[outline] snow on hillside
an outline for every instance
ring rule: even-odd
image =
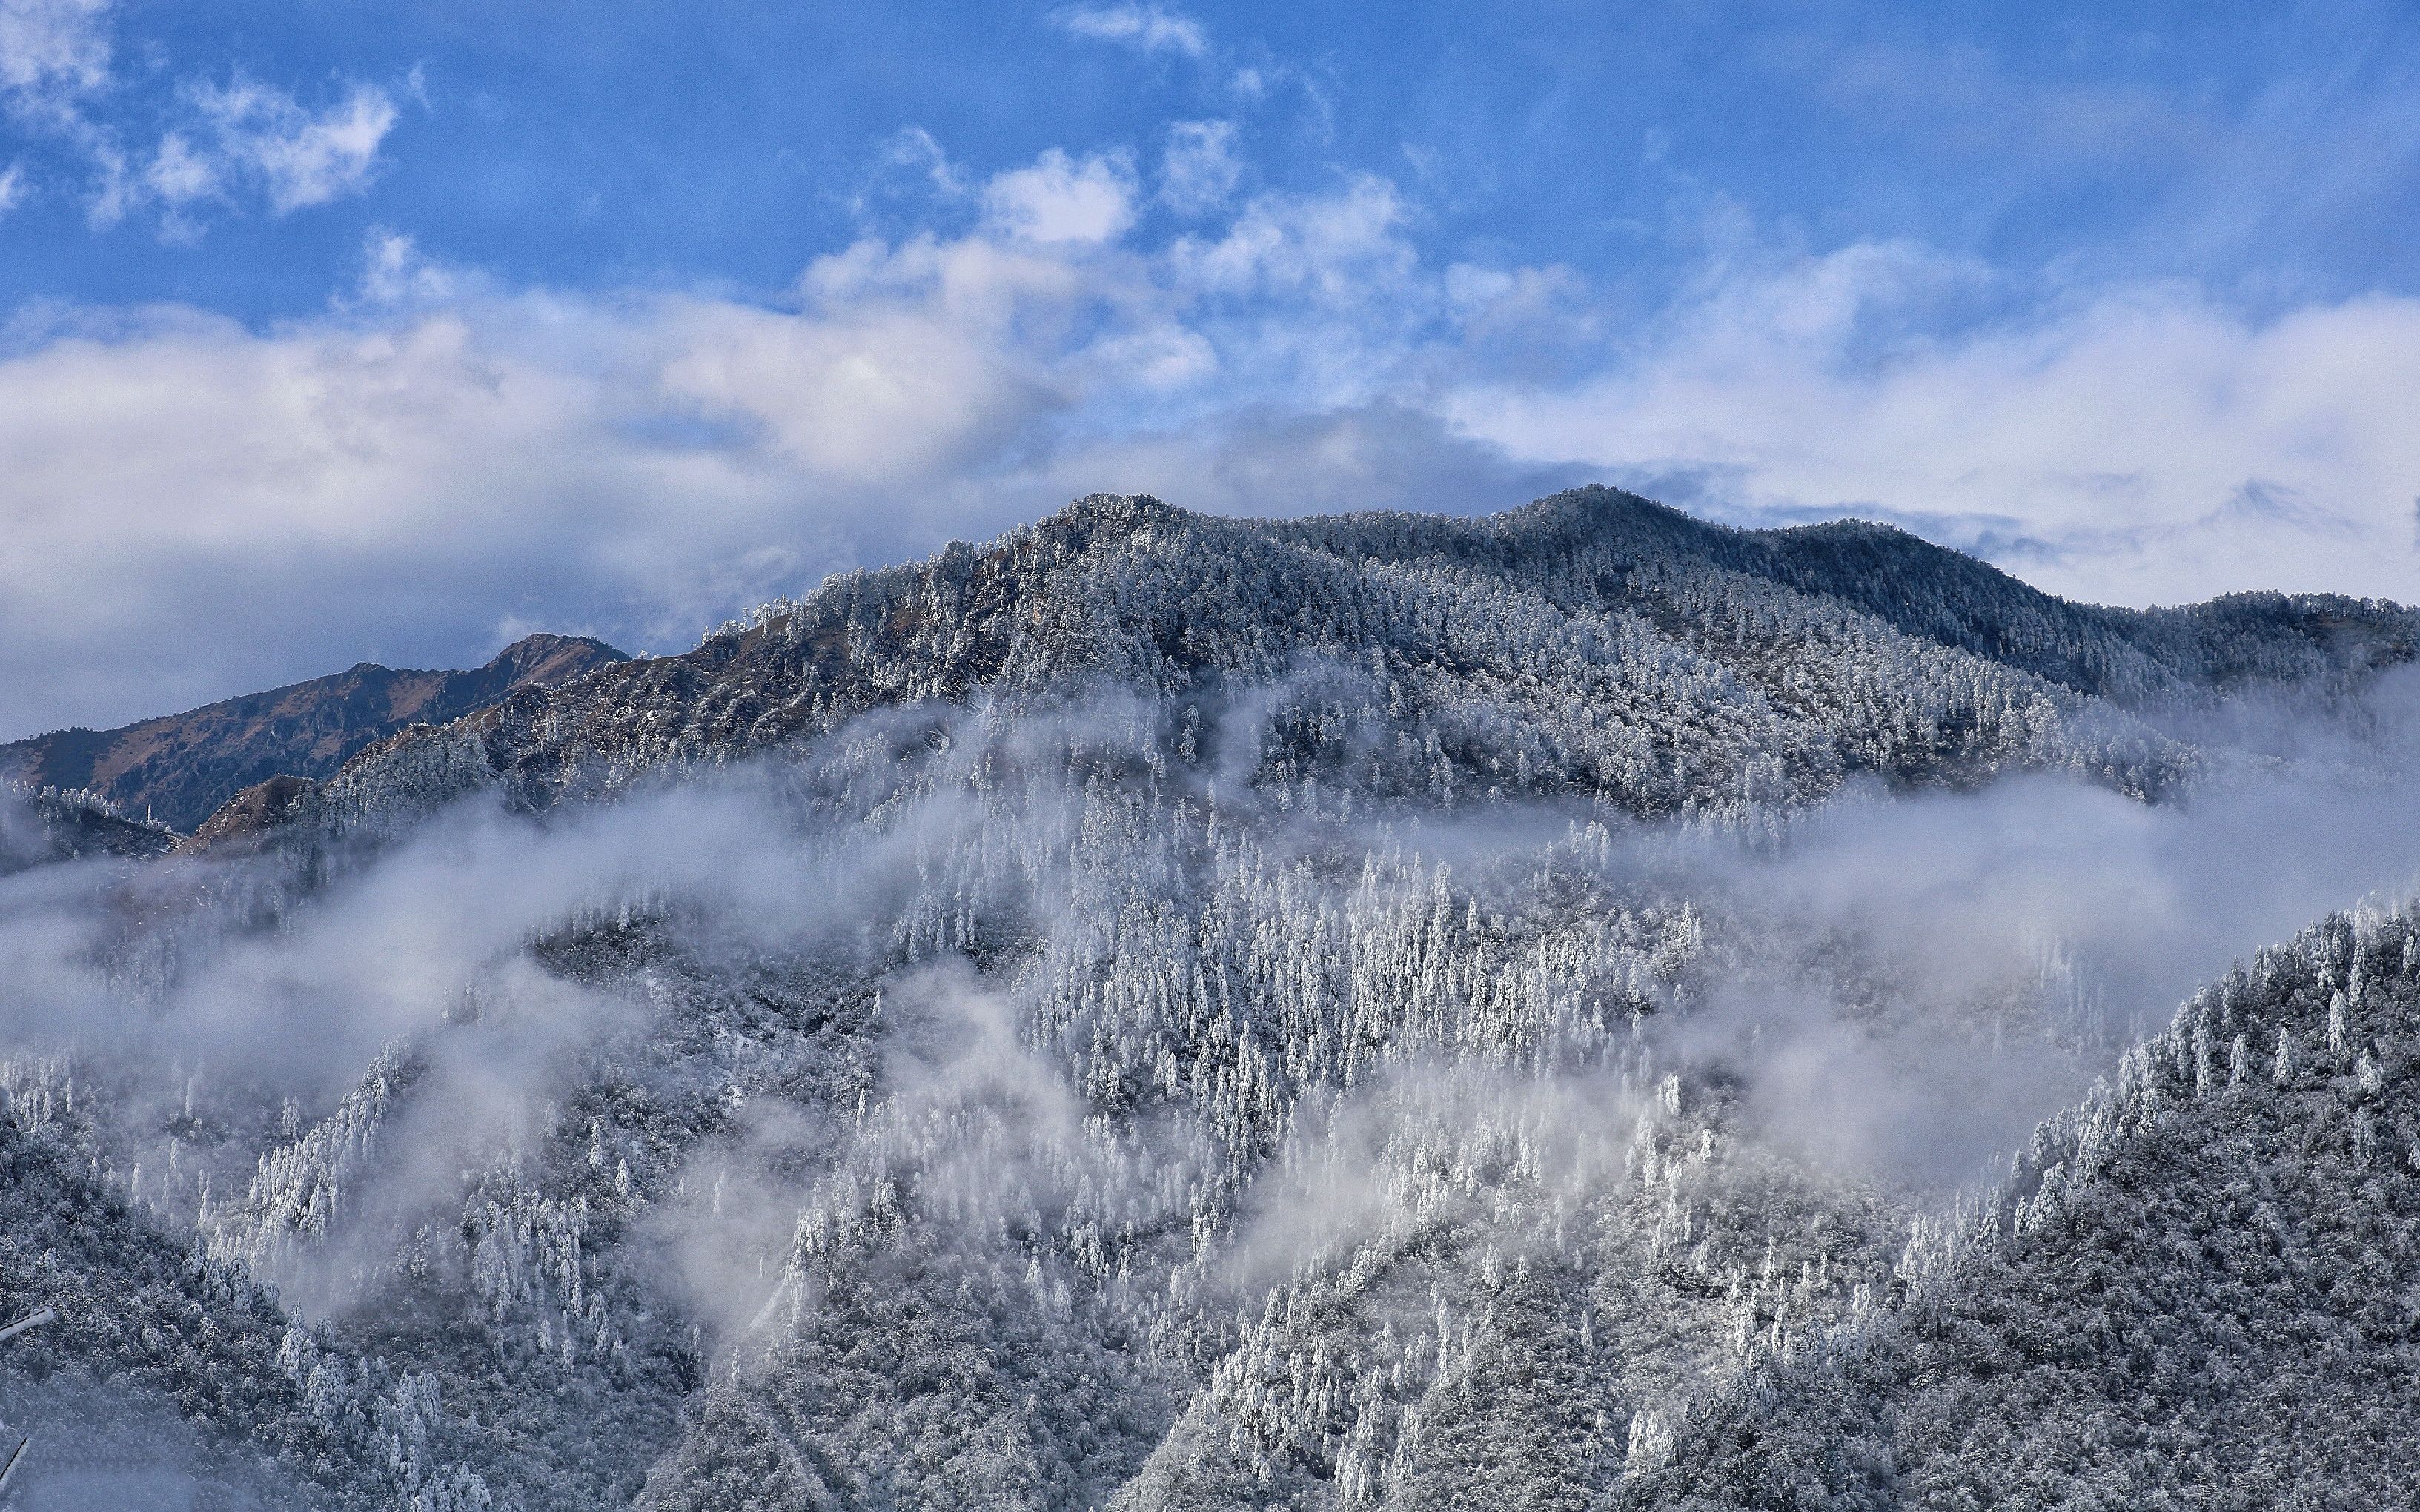
[[[43,1432],[56,1486],[111,1455],[275,1503],[426,1508],[1658,1506],[2192,1501],[2258,1484],[2271,1504],[2385,1486],[2414,1268],[2413,925],[2389,907],[2419,868],[2410,612],[2376,602],[2265,597],[2142,614],[2063,604],[1955,554],[1869,527],[1736,533],[1600,489],[1485,520],[1219,521],[1106,497],[1022,532],[768,607],[684,656],[616,664],[370,747],[333,778],[226,817],[165,858],[70,857],[0,880],[10,1209],[0,1216],[0,1301],[59,1305],[68,1326],[0,1354],[0,1391],[101,1403]]]

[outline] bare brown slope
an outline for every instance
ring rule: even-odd
[[[482,668],[464,671],[396,670],[364,662],[344,672],[104,731],[70,728],[0,747],[0,777],[38,788],[82,789],[103,795],[132,815],[155,817],[180,831],[189,831],[237,792],[275,776],[326,777],[367,745],[416,722],[442,723],[488,707],[521,687],[556,685],[627,657],[597,640],[540,634],[517,641]]]

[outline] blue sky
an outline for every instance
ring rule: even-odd
[[[670,650],[748,601],[1003,528],[1104,487],[1244,514],[1384,506],[1489,512],[1572,481],[1608,480],[1742,524],[1856,515],[1892,519],[2065,594],[2140,604],[2265,585],[2420,598],[2420,442],[2408,420],[2420,358],[2420,14],[2406,7],[1660,5],[1370,7],[369,5],[0,0],[0,733],[124,718],[351,663],[463,663],[530,627],[588,631]]]
[[[1709,211],[1811,249],[1904,237],[2027,277],[2187,277],[2258,305],[2409,285],[2420,265],[2407,224],[2420,186],[2410,91],[2420,80],[2420,15],[2407,7],[1610,5],[1404,6],[1373,26],[1368,7],[1094,8],[1146,19],[1125,38],[1046,6],[789,7],[715,0],[686,6],[141,4],[97,8],[38,0],[26,11],[91,14],[112,45],[111,73],[85,112],[139,156],[194,112],[178,97],[254,81],[319,114],[366,86],[396,113],[362,183],[301,215],[239,194],[186,212],[190,234],[164,236],[156,205],[90,236],[90,164],[73,143],[13,122],[9,153],[37,176],[11,225],[8,297],[103,302],[179,298],[255,321],[316,314],[358,277],[363,239],[374,229],[405,229],[426,252],[519,283],[571,287],[710,284],[776,298],[808,260],[862,235],[948,225],[952,211],[895,161],[900,132],[921,132],[974,179],[1027,164],[1047,150],[1151,152],[1174,120],[1229,120],[1257,189],[1315,193],[1353,172],[1386,177],[1418,202],[1416,239],[1431,255],[1507,265],[1570,264],[1627,299],[1653,301],[1691,273]]]

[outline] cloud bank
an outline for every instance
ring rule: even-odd
[[[9,538],[0,548],[0,734],[133,718],[352,663],[470,665],[531,627],[600,634],[630,649],[676,649],[749,601],[810,587],[827,572],[981,538],[1099,489],[1150,492],[1197,510],[1271,515],[1374,508],[1489,512],[1576,482],[1609,481],[1742,525],[1865,515],[1981,554],[2052,590],[2108,602],[2177,602],[2255,586],[2414,597],[2420,451],[2399,400],[2420,378],[2420,301],[2372,296],[2251,316],[2185,287],[2143,285],[2046,293],[1914,243],[1866,240],[1818,255],[1730,237],[1652,319],[1617,319],[1611,293],[1575,269],[1424,253],[1420,199],[1389,177],[1350,173],[1309,193],[1258,187],[1229,120],[1176,122],[1162,142],[1078,155],[1057,148],[983,178],[915,136],[916,213],[806,265],[790,286],[767,292],[518,288],[423,256],[400,231],[369,238],[357,289],[316,317],[256,330],[191,308],[22,309],[0,333],[0,454],[10,460]],[[318,112],[241,79],[185,92],[195,125],[163,138],[133,200],[178,210],[245,195],[281,212],[356,191],[373,174],[396,108],[363,86]],[[9,23],[30,37],[0,85],[74,113],[110,68],[102,9],[13,0]]]

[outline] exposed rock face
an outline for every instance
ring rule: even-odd
[[[443,723],[483,708],[522,687],[558,684],[626,658],[621,652],[592,639],[539,634],[516,642],[481,668],[465,671],[402,671],[364,663],[336,674],[104,731],[70,728],[0,747],[0,777],[31,786],[90,791],[111,800],[131,815],[150,817],[187,832],[239,791],[277,776],[318,778],[332,774],[365,746],[414,722]]]
[[[306,811],[318,785],[309,779],[281,775],[242,790],[210,815],[191,837],[191,844],[197,847],[222,845],[269,831]]]

